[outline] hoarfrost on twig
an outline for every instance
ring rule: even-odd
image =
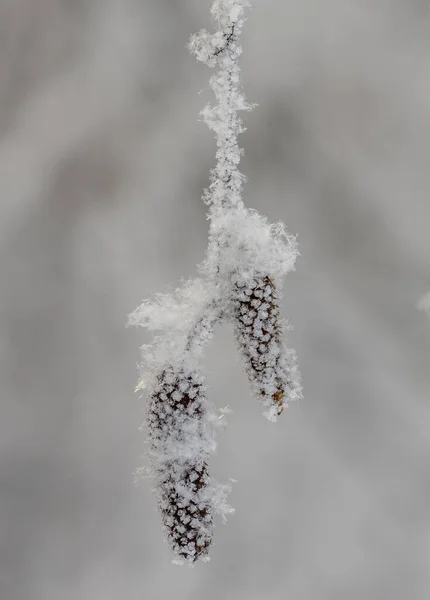
[[[190,37],[188,48],[201,62],[220,69],[209,79],[217,104],[207,104],[201,111],[201,118],[215,134],[217,143],[216,164],[210,173],[210,186],[204,190],[202,199],[207,206],[210,223],[208,247],[204,260],[198,267],[199,277],[182,283],[172,294],[156,294],[152,300],[146,300],[129,316],[129,324],[157,332],[152,344],[142,346],[141,379],[136,389],[147,391],[148,399],[147,414],[149,474],[155,484],[155,491],[166,535],[177,562],[192,564],[198,560],[207,561],[212,540],[215,512],[224,518],[234,510],[226,502],[231,485],[215,483],[209,472],[208,457],[216,450],[215,429],[224,424],[228,409],[217,415],[206,398],[206,388],[200,363],[204,348],[212,337],[215,326],[228,318],[234,325],[236,337],[253,392],[260,399],[267,419],[275,421],[288,402],[301,397],[300,377],[295,352],[285,346],[286,321],[280,318],[278,301],[281,293],[282,279],[294,266],[298,253],[296,239],[281,223],[269,224],[266,218],[245,206],[242,199],[242,190],[246,177],[237,169],[244,150],[238,146],[237,136],[245,129],[237,112],[250,110],[255,106],[247,101],[241,87],[238,60],[242,52],[240,36],[245,20],[245,9],[251,6],[250,0],[214,0],[211,11],[218,28],[213,34],[204,29]]]

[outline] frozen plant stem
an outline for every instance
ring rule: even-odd
[[[245,207],[242,198],[243,176],[237,168],[243,151],[238,145],[237,136],[245,130],[237,111],[252,109],[241,89],[238,59],[242,51],[239,39],[245,20],[245,9],[250,7],[250,0],[214,0],[211,11],[218,29],[213,33],[203,30],[190,37],[189,48],[201,62],[220,69],[209,80],[218,104],[205,106],[201,113],[204,122],[215,132],[217,144],[216,165],[211,171],[209,188],[204,190],[203,201],[207,204],[210,223],[208,247],[204,261],[198,266],[200,276],[184,283],[171,294],[159,294],[151,301],[145,300],[129,317],[129,323],[159,332],[151,345],[142,346],[142,376],[137,389],[146,389],[149,397],[146,420],[149,442],[148,457],[150,470],[166,536],[177,562],[193,564],[198,560],[209,560],[215,512],[224,518],[234,510],[225,502],[230,487],[213,481],[208,468],[208,456],[216,450],[215,430],[222,422],[207,400],[201,358],[205,345],[211,339],[215,325],[227,319],[233,323],[238,346],[253,392],[260,399],[267,419],[275,421],[289,402],[301,396],[300,376],[294,350],[287,348],[284,341],[287,324],[279,315],[279,301],[283,276],[293,269],[298,254],[296,240],[281,223],[269,224],[266,218]]]

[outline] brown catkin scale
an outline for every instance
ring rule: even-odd
[[[155,490],[166,536],[173,551],[179,558],[192,563],[199,559],[207,557],[212,541],[213,522],[212,507],[206,493],[210,482],[206,460],[207,454],[203,424],[206,408],[205,390],[201,374],[197,371],[186,372],[182,369],[174,369],[170,367],[164,370],[158,378],[158,383],[151,396],[148,411],[148,424],[153,470],[157,483]]]
[[[233,319],[235,326],[235,334],[245,362],[245,368],[254,391],[260,398],[267,411],[266,415],[273,420],[283,411],[285,404],[284,398],[289,396],[290,389],[294,389],[294,384],[290,378],[291,357],[283,342],[275,284],[271,276],[265,275],[246,280],[233,277],[233,290],[232,294],[233,308]]]

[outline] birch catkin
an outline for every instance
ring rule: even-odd
[[[287,349],[283,341],[283,324],[280,320],[278,301],[274,281],[269,275],[255,276],[248,280],[238,279],[235,275],[232,279],[233,287],[232,293],[233,317],[236,338],[244,360],[246,371],[254,392],[260,399],[265,409],[265,416],[271,420],[275,420],[278,415],[282,413],[289,400],[293,400],[300,395],[300,383],[294,354]]]
[[[206,401],[202,375],[198,371],[186,372],[181,368],[170,368],[164,370],[158,378],[158,384],[151,395],[148,411],[148,424],[151,452],[156,458],[155,476],[157,480],[155,490],[166,534],[174,553],[180,558],[192,563],[206,556],[212,541],[213,518],[211,505],[207,492],[210,481],[206,460],[208,454],[205,446],[204,419],[206,415]]]

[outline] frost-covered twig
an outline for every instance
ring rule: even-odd
[[[217,512],[224,517],[232,511],[225,500],[230,486],[217,484],[209,474],[208,457],[215,449],[214,427],[219,423],[206,399],[204,377],[200,364],[204,346],[211,339],[215,325],[226,319],[234,324],[237,341],[253,391],[261,400],[266,418],[275,421],[287,403],[300,397],[301,387],[295,352],[284,345],[286,322],[280,318],[278,302],[283,276],[293,269],[298,252],[295,237],[289,234],[282,223],[269,224],[266,218],[245,207],[242,198],[243,177],[238,168],[242,152],[236,137],[245,130],[237,111],[252,109],[241,89],[238,59],[242,51],[239,39],[245,20],[245,9],[250,7],[250,0],[214,0],[211,11],[218,28],[213,34],[204,29],[190,38],[189,49],[203,63],[220,69],[209,79],[218,104],[205,106],[201,113],[204,121],[215,132],[217,141],[216,166],[210,172],[210,187],[204,191],[203,200],[209,207],[210,231],[206,258],[198,268],[200,277],[183,283],[173,294],[158,294],[153,301],[146,301],[130,316],[129,323],[160,331],[151,345],[142,347],[143,362],[140,389],[146,388],[149,396],[146,424],[149,431],[149,452],[150,471],[155,481],[155,490],[167,537],[176,557],[191,564],[198,560],[207,560],[212,538],[213,514]]]

